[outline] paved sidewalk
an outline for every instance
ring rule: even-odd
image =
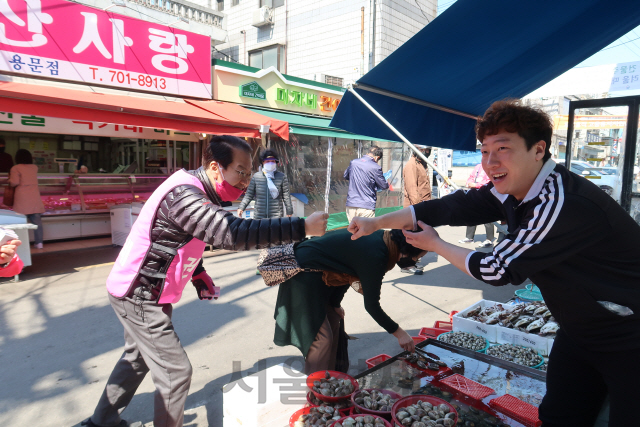
[[[106,298],[105,280],[119,249],[103,248],[59,254],[38,254],[33,265],[21,275],[22,282],[0,281],[0,367],[0,425],[4,427],[60,427],[75,426],[91,414],[113,366],[122,353],[123,331]],[[223,286],[220,301],[208,302],[198,300],[195,291],[188,284],[182,299],[174,308],[175,328],[190,358],[194,371],[190,394],[186,404],[185,427],[222,427],[223,385],[230,381],[234,361],[240,362],[243,375],[259,366],[261,359],[271,366],[300,355],[295,347],[277,347],[272,342],[274,325],[273,312],[277,291],[266,287],[255,271],[258,252],[230,253],[205,259],[205,266],[217,285]],[[389,315],[412,335],[437,320],[447,319],[450,311],[464,308],[481,298],[504,301],[513,296],[514,286],[495,288],[474,280],[434,254],[427,254],[428,263],[423,276],[406,276],[397,267],[385,276],[381,305]],[[353,372],[364,370],[364,360],[381,353],[396,354],[400,352],[397,340],[378,326],[366,312],[360,294],[349,291],[344,300],[347,333],[360,338],[349,343],[350,357],[354,364]],[[154,388],[150,378],[146,378],[123,417],[130,421],[141,421],[148,427],[152,421]],[[464,236],[464,228],[442,227],[438,230],[445,240],[455,243]],[[484,240],[484,235],[477,234],[477,242]]]

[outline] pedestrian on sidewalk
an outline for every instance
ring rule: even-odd
[[[548,114],[514,100],[494,102],[476,124],[477,139],[482,142],[482,166],[492,182],[480,188],[454,194],[375,218],[354,218],[349,227],[355,240],[382,228],[423,229],[418,232],[405,232],[407,242],[417,247],[438,253],[463,272],[492,286],[519,285],[529,278],[537,285],[559,328],[549,357],[546,381],[546,393],[539,407],[539,417],[544,427],[572,427],[593,426],[608,393],[611,403],[608,425],[637,425],[637,415],[629,410],[640,400],[638,355],[640,345],[640,225],[614,200],[594,184],[551,160],[550,148],[553,126]],[[477,252],[447,243],[438,236],[434,226],[482,224],[499,220],[506,220],[508,232],[504,240],[489,253]]]
[[[403,169],[404,197],[403,206],[406,207],[425,201],[431,200],[432,196],[432,188],[428,173],[427,163],[418,156],[416,152],[412,152],[412,156],[407,162]],[[402,273],[422,275],[424,266],[419,259],[415,266],[400,269]],[[429,157],[431,153],[431,147],[416,144],[415,146],[425,157]]]
[[[378,164],[384,155],[382,149],[376,146],[372,146],[367,154],[361,158],[352,160],[344,173],[344,179],[349,180],[349,186],[346,204],[346,212],[348,220],[351,221],[353,217],[359,216],[366,217],[375,217],[375,208],[377,200],[377,190],[385,190],[389,188],[389,184],[384,177],[381,166]]]
[[[340,303],[350,286],[363,295],[365,309],[380,326],[395,337],[403,350],[414,351],[414,342],[410,335],[406,332],[384,312],[380,304],[383,276],[396,265],[401,267],[414,265],[417,259],[427,252],[407,244],[406,239],[400,230],[379,231],[358,241],[352,241],[350,232],[344,229],[330,232],[320,238],[310,239],[295,245],[290,254],[303,270],[279,285],[274,317],[276,321],[274,343],[279,346],[294,345],[301,351],[305,359],[305,373],[335,369],[339,324],[346,314]],[[270,282],[273,272],[262,271],[266,284],[274,285]],[[283,253],[277,252],[277,258],[281,261]]]
[[[467,180],[466,185],[467,188],[479,188],[489,183],[491,181],[482,167],[482,163],[475,166]],[[494,234],[494,227],[493,223],[484,224],[486,235],[485,241],[476,246],[480,248],[487,248],[493,246]],[[475,225],[466,227],[466,237],[458,242],[466,244],[474,242],[474,237],[476,229]]]
[[[288,179],[284,173],[276,170],[279,160],[277,153],[270,149],[263,151],[260,157],[262,165],[262,170],[255,173],[252,177],[244,197],[237,210],[238,216],[242,217],[244,211],[251,201],[255,199],[254,219],[271,218],[278,218],[284,216],[283,203],[286,208],[286,214],[289,218],[293,213]]]
[[[318,211],[306,219],[294,218],[243,220],[221,208],[221,202],[236,200],[248,184],[251,176],[251,146],[236,136],[215,136],[205,147],[202,166],[198,170],[176,172],[156,189],[144,206],[127,239],[107,280],[108,298],[124,328],[125,344],[124,353],[115,366],[94,412],[82,425],[106,427],[129,425],[119,417],[131,400],[146,374],[150,371],[156,388],[154,406],[154,427],[182,427],[185,402],[191,382],[192,367],[172,324],[172,305],[180,300],[185,285],[191,278],[200,299],[216,298],[219,293],[210,277],[203,269],[201,260],[206,243],[216,248],[238,251],[302,241],[306,235],[321,236],[326,231],[327,215]]]
[[[26,215],[28,221],[38,227],[34,231],[34,248],[39,249],[43,249],[43,227],[41,218],[41,214],[45,212],[45,208],[40,195],[38,184],[38,166],[33,163],[33,158],[31,152],[25,149],[20,149],[16,152],[15,159],[16,163],[11,169],[9,175],[9,184],[15,188],[13,210],[18,213]]]

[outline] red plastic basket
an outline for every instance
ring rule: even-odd
[[[307,402],[308,402],[307,407],[316,407],[320,406],[312,401],[312,397],[314,396],[312,391],[308,391],[307,396],[306,394]],[[353,408],[352,403],[352,402],[348,400],[344,402],[349,405],[348,408],[338,410],[342,413],[342,411],[347,410],[347,413],[346,413],[342,415],[347,415],[351,412],[348,412]],[[322,402],[322,404],[330,404],[330,402]]]
[[[348,375],[341,372],[335,371],[326,371],[318,371],[311,374],[307,377],[306,384],[310,391],[320,400],[326,402],[336,402],[347,399],[350,399],[353,393],[344,396],[334,397],[326,396],[319,393],[313,391],[313,382],[320,379],[325,378],[325,372],[329,372],[330,375],[337,378],[350,380],[354,387],[354,392],[358,390],[359,386],[358,382],[352,377]]]
[[[350,417],[354,418],[358,416],[363,416],[361,415],[356,414],[352,415],[346,416],[340,419],[335,421],[331,426],[333,426],[337,423],[341,423],[341,425],[343,421]],[[392,425],[386,420],[383,417],[372,415],[375,418],[379,418],[383,420],[385,427],[392,427]]]
[[[417,344],[425,340],[426,338],[422,336],[413,336],[412,338],[414,342],[414,344]]]
[[[449,331],[452,331],[452,322],[440,321],[435,321],[435,322],[433,326],[434,328],[445,329]]]
[[[538,408],[511,395],[506,394],[502,396],[491,400],[489,404],[493,409],[510,417],[528,427],[540,427],[542,424],[538,417]]]
[[[423,337],[424,339],[431,338],[437,338],[440,334],[448,332],[452,332],[450,330],[439,328],[433,328],[425,327],[420,330],[419,336]]]
[[[392,410],[392,420],[396,425],[401,426],[402,424],[396,419],[396,415],[400,409],[411,405],[418,402],[419,400],[428,402],[435,406],[442,404],[449,406],[450,412],[452,412],[456,415],[454,419],[454,425],[456,425],[458,418],[458,414],[454,407],[449,403],[442,399],[433,396],[427,395],[412,395],[401,399],[393,405]]]
[[[492,394],[495,394],[495,390],[471,380],[459,374],[455,374],[439,380],[440,382],[445,384],[450,387],[469,397],[480,400]]]
[[[366,414],[376,415],[384,418],[390,421],[391,417],[391,411],[380,411],[368,409],[356,403],[355,400],[360,393],[365,390],[370,391],[376,390],[380,392],[391,396],[392,399],[400,399],[403,397],[399,394],[389,390],[375,389],[362,389],[364,390],[359,390],[353,393],[351,399],[354,408],[357,413]]]
[[[381,354],[379,355],[374,357],[366,360],[367,367],[370,369],[379,364],[383,362],[392,358],[393,357],[386,354]]]
[[[460,311],[455,310],[457,311],[451,311],[449,317],[451,324],[452,322],[453,316],[459,312]]]
[[[297,422],[301,415],[308,414],[312,411],[312,407],[306,407],[301,409],[300,409],[293,413],[290,418],[289,421],[289,425],[290,427],[294,427],[296,422]]]

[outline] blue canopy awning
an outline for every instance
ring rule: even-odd
[[[586,59],[640,24],[640,11],[637,0],[459,0],[442,14],[359,80],[354,87],[356,91],[411,142],[461,150],[475,150],[475,117],[482,115],[492,102],[509,97],[521,98]],[[329,126],[376,138],[398,141],[401,140],[351,93],[347,90]]]

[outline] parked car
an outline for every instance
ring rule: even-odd
[[[620,180],[618,174],[617,168],[611,167],[595,167],[587,162],[581,161],[572,161],[571,163],[570,170],[575,173],[591,180],[595,184],[609,195],[615,198],[620,196]]]

